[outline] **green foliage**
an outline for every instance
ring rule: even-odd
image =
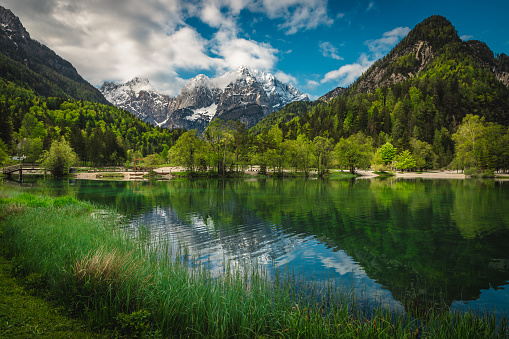
[[[145,168],[146,167],[152,169],[158,166],[163,165],[165,161],[164,160],[161,156],[154,154],[150,154],[152,155],[149,155],[143,159]]]
[[[320,136],[316,136],[313,141],[313,152],[315,156],[317,163],[317,171],[319,176],[323,177],[328,171],[331,165],[334,147],[333,139],[329,138],[325,138]]]
[[[38,139],[42,140],[44,150],[48,149],[53,140],[58,140],[63,136],[70,144],[83,162],[89,162],[95,165],[114,165],[123,164],[128,159],[127,151],[139,152],[141,157],[160,152],[171,147],[181,134],[181,130],[171,131],[167,129],[153,127],[136,118],[130,113],[111,106],[88,102],[49,97],[45,98],[36,95],[32,92],[0,78],[0,113],[9,115],[8,124],[3,126],[8,129],[4,134],[8,139],[11,135],[17,143],[24,143],[24,139],[32,139],[27,143],[33,146],[32,141]],[[0,123],[0,137],[2,137],[2,123]],[[30,151],[36,155],[39,143],[35,150]],[[9,127],[14,131],[9,133]]]
[[[456,133],[452,137],[455,143],[456,153],[456,158],[458,162],[463,167],[478,167],[480,147],[479,140],[481,138],[484,131],[484,119],[482,119],[477,115],[467,115],[463,120]]]
[[[416,162],[409,150],[405,150],[399,154],[394,158],[394,167],[401,170],[406,170],[414,168],[416,166]]]
[[[202,159],[204,159],[206,155],[205,147],[204,142],[197,138],[197,130],[192,130],[186,132],[182,134],[173,147],[169,150],[169,157],[168,161],[175,164],[184,166],[188,172],[194,172],[199,164],[200,164]]]
[[[3,140],[0,139],[0,165],[6,164],[9,160],[8,153],[7,145],[5,144]]]
[[[392,66],[394,68],[394,72],[396,73],[407,74],[411,72],[418,63],[418,61],[416,58],[415,54],[411,53],[409,53],[405,55],[400,57],[396,60]]]
[[[508,165],[509,147],[509,131],[506,127],[491,123],[486,124],[484,119],[476,115],[467,115],[459,126],[457,131],[452,137],[455,143],[456,153],[454,161],[454,165],[458,168],[473,168],[468,172],[481,173],[493,173],[494,170],[506,169]]]
[[[433,168],[434,164],[436,161],[436,155],[433,151],[433,147],[426,142],[418,140],[419,139],[412,138],[411,141],[412,156],[415,160],[416,164],[414,165],[420,169],[429,169]]]
[[[385,165],[389,164],[394,160],[397,151],[391,143],[388,142],[381,146],[379,150],[379,154],[382,160]]]
[[[346,166],[352,174],[355,173],[355,168],[360,167],[365,168],[370,165],[373,153],[373,141],[370,137],[366,137],[363,133],[360,132],[345,139],[342,138],[335,147],[335,152],[340,166]]]
[[[233,144],[233,131],[231,128],[231,122],[226,123],[220,119],[215,119],[208,126],[204,133],[205,140],[207,141],[209,148],[211,162],[216,169],[218,174],[224,175],[227,170],[228,164],[232,164],[233,158],[231,153],[227,152]]]
[[[295,118],[303,115],[319,103],[315,102],[296,101],[298,102],[293,102],[287,105],[281,109],[275,112],[270,114],[259,122],[259,123],[250,130],[252,133],[257,134],[268,131],[272,126],[277,125],[281,128],[284,128],[288,122]]]
[[[59,142],[58,140],[53,141],[49,150],[50,151],[44,151],[40,159],[41,165],[47,170],[49,170],[54,177],[63,177],[69,173],[69,168],[77,163],[78,159],[77,155],[71,148],[68,142],[62,137]]]
[[[116,318],[118,327],[119,327],[122,337],[135,338],[146,338],[151,327],[151,313],[144,309],[140,309],[142,310],[135,311],[129,314],[119,313]]]
[[[309,141],[305,135],[299,135],[296,140],[284,140],[287,158],[287,164],[292,167],[297,171],[302,171],[306,177],[308,176],[310,169],[313,165],[314,161],[313,148],[313,144]]]
[[[44,146],[42,138],[25,138],[18,144],[20,148],[21,154],[25,156],[25,162],[34,163],[38,161],[43,151]]]

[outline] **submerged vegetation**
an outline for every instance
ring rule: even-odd
[[[3,191],[1,201],[2,230],[1,243],[4,255],[12,261],[16,277],[31,282],[31,286],[46,297],[65,306],[65,313],[84,318],[91,329],[102,329],[119,336],[174,337],[186,336],[199,337],[338,337],[506,337],[509,333],[506,319],[498,320],[495,316],[457,313],[431,306],[427,309],[407,307],[406,313],[395,314],[381,306],[374,309],[366,309],[360,305],[351,289],[335,285],[330,281],[321,286],[312,287],[302,283],[298,275],[281,273],[269,278],[263,270],[251,263],[225,265],[220,276],[213,276],[205,264],[201,265],[191,259],[185,247],[174,248],[162,238],[156,243],[147,243],[145,237],[134,238],[122,230],[122,218],[112,211],[97,211],[98,207],[66,197],[52,199],[16,192]]]

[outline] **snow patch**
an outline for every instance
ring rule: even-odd
[[[160,127],[165,125],[169,120],[171,118],[167,117],[167,119],[159,123],[155,122],[156,126],[156,127]]]
[[[192,121],[195,121],[201,118],[207,121],[211,121],[211,120],[214,116],[216,113],[217,108],[217,104],[212,104],[212,105],[202,108],[194,109],[192,115],[186,117],[185,119]]]

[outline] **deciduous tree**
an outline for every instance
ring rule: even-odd
[[[49,151],[44,151],[40,159],[41,165],[47,170],[49,170],[54,177],[62,177],[68,174],[70,167],[76,164],[78,160],[76,153],[71,148],[69,143],[62,137],[60,140],[54,140],[51,145]]]
[[[358,167],[365,167],[369,166],[373,153],[373,149],[372,145],[373,141],[371,137],[367,137],[361,132],[360,132],[345,139],[343,137],[335,147],[335,152],[340,166],[346,166],[352,174],[355,173],[355,169]]]

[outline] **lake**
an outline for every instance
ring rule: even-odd
[[[486,180],[425,180],[367,179],[346,181],[249,179],[233,180],[183,180],[148,182],[128,182],[69,180],[61,181],[26,178],[22,185],[27,190],[55,196],[66,194],[114,208],[126,218],[128,231],[151,242],[169,241],[175,244],[184,244],[193,257],[206,263],[211,269],[219,274],[225,264],[234,265],[254,261],[271,272],[278,269],[299,273],[308,283],[330,279],[359,291],[359,298],[370,304],[380,302],[394,310],[404,310],[409,300],[427,305],[436,298],[457,310],[486,310],[499,314],[509,314],[509,182]]]

